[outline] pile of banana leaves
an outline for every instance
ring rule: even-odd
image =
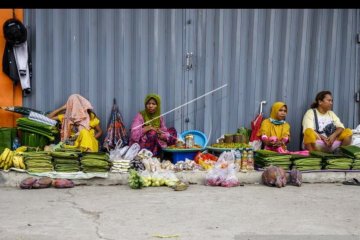
[[[80,161],[81,163],[81,167],[82,171],[87,173],[94,172],[108,172],[111,166],[111,162],[109,160],[109,154],[102,152],[86,152],[88,153],[83,153]]]
[[[352,169],[355,170],[360,170],[360,147],[352,145],[348,145],[350,146],[341,146],[340,148],[343,153],[348,156],[354,158],[354,161],[352,165]]]
[[[323,167],[324,169],[343,170],[348,170],[350,169],[352,165],[353,159],[345,156],[342,154],[337,154],[327,153],[319,151],[312,151],[311,150],[310,155],[322,158],[323,162]]]
[[[80,164],[79,157],[81,153],[82,152],[72,151],[55,151],[50,153],[53,158],[53,163],[55,171],[60,172],[76,172],[80,171]]]
[[[23,152],[22,154],[24,158],[24,162],[27,170],[28,172],[33,173],[52,172],[53,170],[52,158],[49,154],[49,152],[39,151],[37,152]]]
[[[321,170],[323,167],[323,159],[320,157],[312,155],[307,156],[295,154],[293,154],[292,157],[292,169],[296,169],[300,171],[315,170]]]
[[[52,126],[35,121],[30,119],[26,117],[21,117],[23,118],[18,118],[16,121],[17,125],[17,129],[27,132],[34,133],[41,135],[49,139],[51,142],[55,140],[55,138],[59,133],[59,131],[56,126]]]
[[[271,165],[281,167],[285,170],[289,170],[292,162],[291,161],[291,155],[285,154],[281,154],[273,151],[265,150],[259,150],[255,151],[255,162],[256,166],[263,168]]]

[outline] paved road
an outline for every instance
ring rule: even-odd
[[[166,187],[155,187],[138,190],[133,190],[126,186],[77,186],[71,189],[20,190],[16,188],[0,188],[0,240],[31,240],[106,239],[110,240],[127,239],[161,239],[154,235],[173,237],[167,239],[207,239],[248,239],[252,240],[277,239],[313,239],[326,240],[339,239],[360,240],[360,186],[347,186],[340,184],[304,184],[301,188],[290,186],[280,189],[257,185],[247,185],[243,187],[227,188],[192,185],[185,191],[178,192]]]

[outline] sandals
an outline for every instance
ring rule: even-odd
[[[354,178],[353,178],[350,180],[344,181],[343,184],[346,185],[355,185],[360,186],[360,181],[358,179]]]

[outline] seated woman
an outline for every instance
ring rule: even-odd
[[[327,152],[332,152],[341,145],[349,145],[351,142],[352,132],[350,128],[345,128],[343,124],[338,117],[332,110],[333,100],[332,95],[330,91],[321,91],[316,95],[315,102],[311,104],[311,109],[308,109],[304,116],[302,121],[303,133],[304,137],[303,142],[306,149],[310,151],[317,150]]]
[[[283,153],[287,151],[286,145],[289,141],[290,135],[290,125],[285,120],[287,113],[287,105],[283,102],[276,102],[272,105],[270,117],[264,120],[261,125],[260,131],[258,132],[258,136],[260,136],[266,150],[269,150],[278,152]]]
[[[167,129],[164,120],[162,116],[160,116],[161,110],[161,99],[159,95],[155,94],[148,94],[145,99],[144,103],[146,108],[142,111],[137,113],[133,121],[131,126],[130,145],[134,143],[138,143],[141,148],[147,149],[153,153],[153,156],[159,156],[161,149],[176,143],[177,135],[175,128],[171,128]]]
[[[98,152],[99,145],[97,140],[102,134],[102,130],[100,126],[100,121],[97,117],[90,102],[79,94],[72,94],[68,99],[66,104],[47,115],[48,117],[61,122],[61,141],[67,143],[74,141],[73,146],[67,146],[69,147],[78,148],[82,151],[86,152]]]

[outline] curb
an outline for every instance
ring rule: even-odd
[[[342,183],[343,181],[350,180],[353,178],[357,178],[360,179],[360,172],[306,172],[302,173],[303,183]],[[73,179],[75,185],[98,186],[127,185],[128,183],[128,173],[110,173],[109,171],[108,178],[103,178],[97,177],[89,179]],[[21,181],[28,177],[35,176],[25,173],[21,173],[12,171],[8,172],[0,171],[0,187],[19,187]],[[183,181],[189,182],[190,184],[194,184],[205,185],[205,177],[207,172],[199,171],[195,172],[189,171],[184,171],[182,172],[177,172],[175,173],[178,178]],[[246,184],[261,184],[262,182],[261,178],[262,172],[260,171],[255,171],[251,172],[245,172],[247,173],[239,172],[236,174],[240,182]]]

